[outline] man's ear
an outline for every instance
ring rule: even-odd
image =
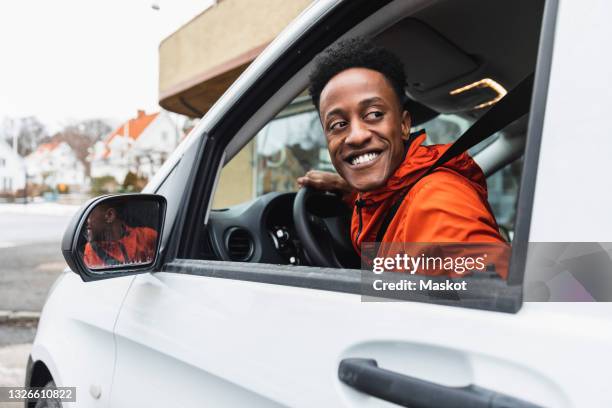
[[[403,140],[408,140],[410,136],[410,132],[412,119],[410,113],[406,110],[405,109],[402,113],[401,123],[402,137]]]
[[[116,211],[114,208],[111,208],[107,209],[104,215],[104,221],[107,223],[113,223],[115,220],[117,216]]]

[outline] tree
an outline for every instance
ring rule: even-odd
[[[126,176],[123,183],[123,192],[140,192],[146,185],[147,179],[143,177],[140,177],[136,174],[130,171]]]
[[[89,149],[99,140],[100,140],[112,130],[109,124],[100,119],[91,119],[73,123],[67,125],[59,132],[48,138],[48,141],[57,142],[66,142],[74,151],[78,159],[84,164],[87,176],[90,174],[90,163],[86,159],[89,153]]]
[[[21,156],[25,156],[33,152],[36,148],[44,139],[48,137],[47,129],[41,121],[34,116],[28,116],[20,118],[4,118],[0,130],[0,136],[11,145],[17,137],[17,151]]]
[[[89,139],[92,145],[111,132],[112,128],[108,123],[101,119],[88,119],[65,126],[62,132],[76,134],[83,136]]]
[[[117,191],[119,186],[117,182],[114,177],[110,176],[101,176],[103,177],[91,178],[91,191],[92,195],[97,196],[97,195],[113,193]]]

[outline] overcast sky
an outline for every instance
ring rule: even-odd
[[[124,120],[135,114],[137,109],[158,110],[158,48],[160,41],[209,6],[214,0],[1,0],[0,5],[0,121],[4,116],[17,117],[35,115],[54,129],[72,120],[103,117]],[[159,5],[159,10],[153,9],[152,4]]]

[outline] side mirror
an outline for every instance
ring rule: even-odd
[[[160,259],[160,244],[167,203],[163,196],[151,194],[126,194],[97,197],[89,201],[75,215],[66,229],[62,242],[62,253],[68,265],[74,272],[78,273],[84,282],[134,274],[153,270],[157,267]]]

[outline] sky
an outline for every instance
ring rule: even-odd
[[[137,109],[144,109],[148,112],[158,110],[158,48],[161,41],[212,4],[215,0],[1,0],[0,5],[0,120],[7,117],[37,116],[54,132],[64,125],[81,119],[100,118],[110,119],[120,122],[135,116]]]

